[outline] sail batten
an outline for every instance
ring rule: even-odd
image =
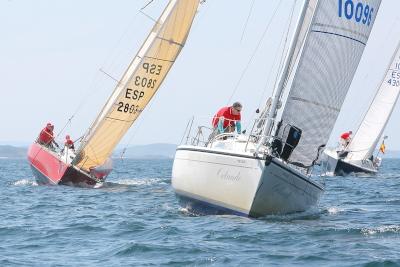
[[[315,12],[313,16],[297,67],[293,76],[291,85],[281,117],[282,127],[277,130],[278,135],[284,135],[285,130],[288,125],[299,128],[302,132],[300,140],[289,159],[290,162],[299,163],[304,166],[311,166],[318,155],[319,148],[327,143],[356,70],[369,37],[381,0],[348,0],[344,5],[342,0],[321,0],[312,2]]]
[[[199,0],[170,0],[160,17],[153,27],[143,44],[127,69],[113,92],[97,118],[90,128],[82,142],[75,164],[85,171],[90,171],[91,169],[104,163],[110,156],[115,147],[144,109],[161,85],[183,47],[185,43],[199,4]]]

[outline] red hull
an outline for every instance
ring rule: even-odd
[[[28,160],[30,163],[31,167],[36,179],[39,184],[61,184],[79,186],[92,187],[96,185],[97,181],[89,175],[79,170],[73,166],[62,161],[56,153],[34,142],[30,147],[28,151]]]

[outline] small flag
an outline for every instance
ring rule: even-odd
[[[385,145],[386,144],[382,143],[379,150],[380,150],[380,153],[381,151],[384,155],[385,151]]]

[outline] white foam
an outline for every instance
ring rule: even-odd
[[[339,207],[334,206],[332,207],[330,207],[327,209],[328,213],[333,215],[337,214],[342,211],[344,210],[342,209],[337,208]]]
[[[121,179],[114,182],[123,185],[130,185],[141,186],[145,185],[146,186],[156,184],[165,183],[161,181],[163,180],[159,178],[152,178],[144,179],[146,178],[134,179],[135,178],[129,179]]]
[[[371,235],[383,233],[400,233],[400,226],[398,225],[388,225],[386,226],[382,226],[371,228],[365,228],[361,229],[361,233],[365,234],[366,235]]]
[[[17,186],[36,186],[38,185],[36,181],[29,179],[23,179],[16,181],[10,184]]]

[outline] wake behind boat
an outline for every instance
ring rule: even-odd
[[[159,88],[185,44],[196,13],[199,5],[199,0],[170,0],[160,17],[155,24],[144,43],[124,74],[110,97],[94,122],[82,138],[79,149],[75,152],[67,148],[62,151],[57,150],[52,146],[53,138],[52,133],[48,134],[50,139],[45,141],[36,142],[30,146],[28,153],[28,161],[39,184],[67,184],[94,187],[102,184],[111,170],[110,157],[114,149],[144,109]]]
[[[323,185],[313,180],[311,174],[328,139],[338,115],[370,34],[381,0],[371,0],[362,2],[349,0],[345,6],[344,1],[320,0],[309,0],[304,3],[292,42],[288,50],[272,101],[267,103],[264,110],[256,121],[250,134],[246,135],[227,133],[214,134],[217,129],[210,129],[211,135],[205,134],[206,127],[200,127],[193,137],[190,128],[186,144],[177,148],[172,174],[172,185],[182,204],[196,212],[217,213],[230,213],[253,217],[257,217],[269,214],[299,212],[304,211],[316,205],[324,191]],[[360,14],[365,17],[359,19]]]

